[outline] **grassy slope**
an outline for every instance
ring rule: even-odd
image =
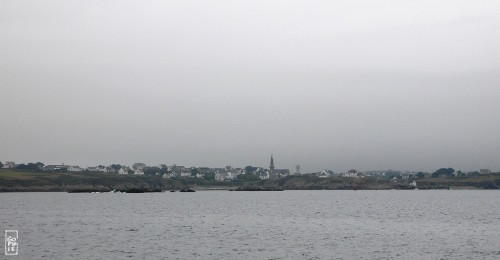
[[[0,169],[0,191],[22,191],[27,190],[42,191],[65,191],[75,189],[95,188],[104,190],[113,189],[138,188],[149,188],[153,189],[160,188],[167,188],[172,185],[158,177],[132,176],[125,175],[90,173],[41,173],[21,172],[4,169]]]
[[[309,176],[293,176],[284,178],[254,181],[250,182],[220,182],[203,180],[195,178],[190,178],[173,180],[154,177],[97,173],[42,173],[20,172],[7,169],[0,169],[0,191],[66,191],[76,189],[96,189],[107,190],[132,188],[161,189],[165,190],[174,189],[182,189],[190,187],[209,188],[217,187],[222,188],[231,188],[239,186],[253,187],[278,188],[291,190],[296,189],[352,189],[355,183],[361,189],[391,189],[396,187],[392,181],[384,180],[379,180],[375,178],[361,178],[357,179],[347,178],[317,178]],[[443,179],[439,178],[422,179],[416,180],[419,187],[437,188],[442,186],[496,189],[500,188],[500,176],[496,176],[485,176]]]
[[[419,186],[441,186],[462,187],[484,188],[486,189],[500,189],[500,175],[489,175],[487,176],[462,177],[450,178],[431,178],[427,179],[417,180]]]

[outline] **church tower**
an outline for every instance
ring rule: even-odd
[[[273,157],[271,154],[270,164],[270,168],[269,166],[270,172],[272,175],[274,172],[274,162]]]

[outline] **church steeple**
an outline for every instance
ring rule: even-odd
[[[274,172],[274,164],[273,155],[271,155],[270,165],[269,169],[270,168],[271,173]]]

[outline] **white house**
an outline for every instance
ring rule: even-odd
[[[241,174],[241,171],[237,171],[234,170],[227,172],[228,176],[230,179],[234,179],[238,177],[237,176]]]
[[[181,177],[191,177],[191,173],[190,170],[182,170],[180,174]]]
[[[128,167],[122,167],[118,170],[118,174],[123,175],[127,175],[128,173],[128,169],[129,171]]]
[[[102,165],[98,165],[100,166],[97,166],[97,171],[107,173],[108,171],[107,167]]]
[[[230,178],[230,177],[227,172],[223,171],[217,171],[215,174],[215,179],[216,181],[220,181],[229,180]]]
[[[325,170],[322,170],[318,176],[320,178],[326,178],[330,176],[329,172]]]
[[[74,172],[81,172],[83,169],[78,166],[68,166],[67,169],[67,171]]]
[[[137,168],[134,172],[134,175],[144,175],[144,172],[142,170],[138,169]]]
[[[269,179],[270,176],[268,171],[263,171],[259,173],[258,176],[259,178],[263,180],[268,179]]]

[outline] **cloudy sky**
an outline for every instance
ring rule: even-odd
[[[268,166],[271,153],[275,156],[276,167],[294,169],[297,162],[305,172],[329,169],[339,172],[354,168],[361,170],[391,169],[432,171],[441,167],[469,170],[484,168],[500,171],[500,0],[343,1],[190,1],[186,0],[166,1],[39,1],[5,0],[0,2],[0,161],[60,163],[86,165],[144,162],[152,165],[161,163],[191,166]]]

